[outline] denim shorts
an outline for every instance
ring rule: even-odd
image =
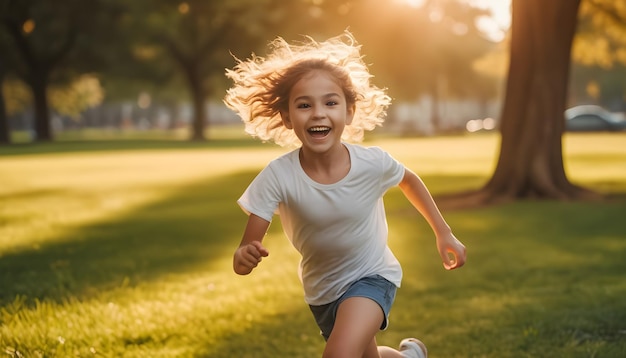
[[[334,326],[338,306],[346,299],[352,297],[363,297],[368,298],[376,302],[381,308],[384,314],[384,318],[379,329],[384,330],[388,327],[388,318],[390,310],[395,298],[397,287],[392,283],[379,275],[375,275],[360,279],[352,284],[345,293],[336,300],[328,304],[316,306],[311,305],[309,306],[321,331],[321,334],[327,341]]]

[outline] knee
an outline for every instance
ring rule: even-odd
[[[363,355],[363,351],[358,347],[348,344],[342,343],[344,344],[333,344],[333,342],[328,342],[325,348],[323,353],[322,358],[339,358],[356,357],[360,357]]]

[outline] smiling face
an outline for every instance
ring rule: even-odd
[[[348,104],[343,90],[334,77],[324,70],[312,70],[295,83],[289,93],[288,112],[281,112],[281,116],[286,127],[293,130],[302,143],[303,149],[315,153],[322,154],[341,147],[341,137],[345,126],[351,123],[354,113],[354,105]]]

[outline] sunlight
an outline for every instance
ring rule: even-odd
[[[479,17],[476,21],[476,26],[487,35],[490,40],[497,42],[502,41],[505,37],[510,26],[511,18],[511,12],[510,8],[511,0],[462,0],[475,7],[488,10],[492,15]],[[396,0],[396,2],[403,3],[414,8],[419,8],[423,6],[426,0]],[[432,21],[436,22],[439,21],[442,15],[435,12],[430,15]]]
[[[425,0],[404,0],[405,3],[412,7],[417,8],[421,7],[424,4]]]
[[[488,36],[492,40],[496,42],[502,41],[505,37],[511,22],[511,0],[464,0],[473,6],[491,11],[491,16],[484,16],[477,19],[476,26]]]
[[[170,152],[166,153],[144,151],[112,153],[108,152],[70,155],[64,154],[23,157],[5,157],[1,159],[0,172],[3,182],[0,192],[6,205],[0,207],[0,218],[9,218],[23,225],[0,225],[0,256],[5,252],[27,248],[36,248],[45,243],[64,241],[77,228],[113,220],[133,211],[164,199],[183,185],[240,171],[267,162],[283,152],[281,148],[267,147],[262,150],[248,151],[220,151],[190,150],[182,153]]]

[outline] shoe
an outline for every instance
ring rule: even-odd
[[[404,357],[411,358],[427,358],[428,354],[427,349],[424,343],[419,340],[415,338],[407,338],[402,340],[400,344],[400,351]]]

